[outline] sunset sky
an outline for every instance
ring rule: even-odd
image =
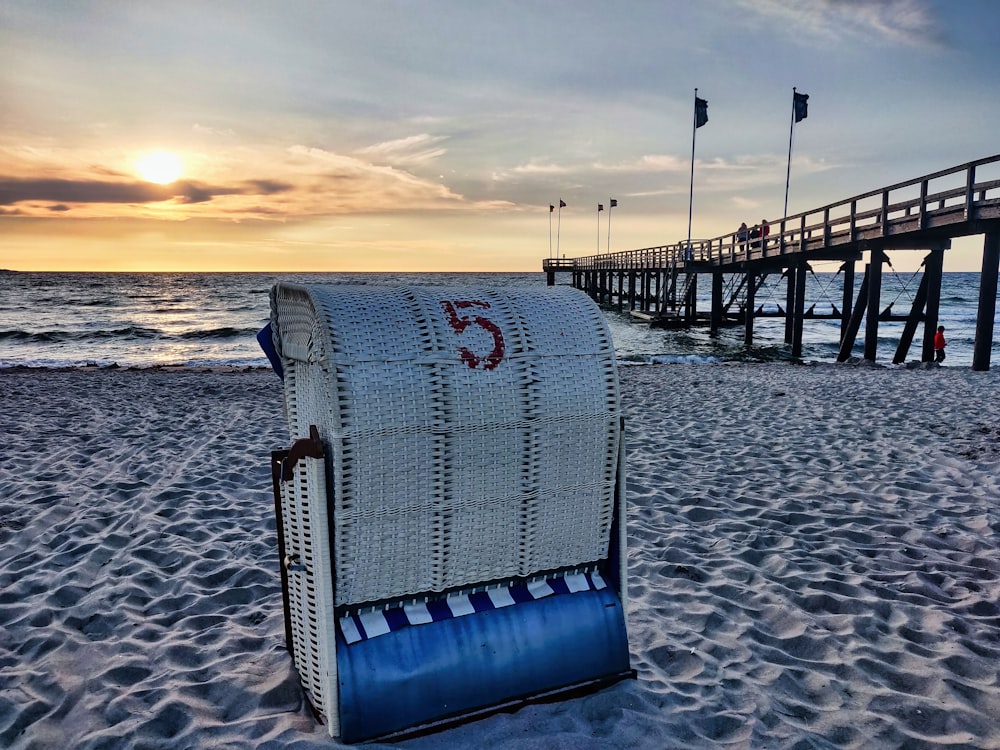
[[[218,1],[6,0],[0,4],[0,267],[20,270],[537,271],[550,252],[570,257],[672,243],[687,237],[694,88],[708,103],[709,122],[697,130],[692,235],[708,239],[783,212],[793,85],[810,96],[808,117],[795,127],[788,213],[792,214],[1000,152],[1000,78],[994,64],[1000,5],[996,0],[512,0]],[[957,241],[946,257],[945,271],[980,270],[982,237]],[[908,252],[895,266],[916,268],[923,255]]]

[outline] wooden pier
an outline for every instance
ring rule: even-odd
[[[816,317],[841,320],[839,362],[848,359],[864,322],[864,359],[875,361],[880,319],[906,322],[892,362],[903,363],[922,322],[921,361],[933,361],[933,338],[938,322],[944,253],[956,236],[985,235],[972,369],[989,370],[1000,261],[1000,154],[862,194],[773,222],[766,238],[743,238],[736,232],[710,239],[574,258],[549,258],[542,262],[550,286],[558,272],[572,273],[572,285],[588,293],[598,303],[616,308],[652,325],[682,327],[707,324],[713,334],[724,325],[743,325],[746,345],[752,347],[754,318],[768,316],[785,318],[785,340],[794,358],[801,358],[803,324]],[[924,251],[922,279],[908,313],[880,309],[883,271],[889,250]],[[838,261],[844,279],[840,306],[825,314],[805,307],[806,278],[813,262]],[[785,305],[766,313],[755,295],[770,274],[780,274],[785,280]],[[711,284],[711,308],[705,312],[698,309],[698,287],[701,276]],[[857,299],[854,295],[856,267],[868,254]]]

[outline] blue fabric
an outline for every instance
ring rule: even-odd
[[[470,595],[469,599],[476,612],[481,612],[495,609],[495,606],[486,592],[479,592]]]
[[[427,606],[432,618],[436,621],[451,619],[453,615],[446,601],[444,600],[437,600],[435,601],[428,602]]]
[[[565,594],[570,593],[567,585],[565,579],[561,578],[558,578],[547,581],[555,594]]]
[[[259,345],[266,355],[273,369],[280,379],[284,380],[282,364],[273,343],[271,323],[268,323],[257,333],[256,338]]]
[[[339,637],[337,653],[340,700],[341,738],[347,742],[354,742],[467,713],[531,695],[621,674],[630,670],[627,637],[621,603],[611,587],[563,596],[554,596],[403,629],[349,645]]]

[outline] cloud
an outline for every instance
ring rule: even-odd
[[[557,164],[550,162],[530,162],[526,164],[518,165],[506,170],[495,170],[492,174],[492,181],[500,182],[527,177],[532,178],[561,177],[584,175],[595,172],[631,173],[638,174],[647,173],[678,172],[687,170],[690,166],[689,162],[673,155],[643,155],[637,159],[615,163],[605,163],[583,162],[568,164]]]
[[[508,210],[514,204],[503,200],[469,200],[440,181],[424,178],[398,167],[305,145],[276,148],[270,145],[249,145],[178,154],[187,166],[189,177],[164,186],[138,180],[129,173],[136,153],[124,150],[104,154],[87,150],[33,148],[25,145],[0,151],[11,156],[8,173],[0,176],[0,207],[9,206],[3,216],[46,216],[54,218],[143,218],[169,220],[200,218],[233,221],[251,220],[282,221],[329,215],[392,213],[445,210]],[[430,137],[382,143],[382,153],[413,156],[421,145],[425,150],[437,139]]]
[[[563,175],[575,171],[573,168],[562,165],[558,165],[550,163],[543,164],[537,163],[530,163],[528,164],[515,166],[509,172],[510,174],[521,175]],[[495,179],[506,173],[500,172],[494,173]]]
[[[420,134],[399,139],[382,142],[358,150],[356,154],[378,163],[401,165],[423,164],[439,158],[445,154],[447,150],[436,145],[445,140],[447,136],[434,136],[427,134]]]
[[[220,129],[203,125],[199,123],[195,123],[192,127],[192,132],[198,135],[229,140],[233,139],[236,135],[235,131],[230,128]]]
[[[10,205],[29,202],[54,203],[48,210],[64,211],[69,210],[68,204],[137,204],[175,201],[181,204],[191,204],[207,202],[219,196],[273,194],[291,189],[288,184],[265,180],[250,181],[240,186],[228,187],[205,185],[190,181],[180,181],[166,185],[138,182],[114,182],[95,180],[6,178],[0,177],[0,205]]]
[[[671,154],[645,154],[635,160],[613,164],[601,164],[595,165],[597,169],[605,171],[645,173],[678,172],[690,169],[690,161]]]
[[[850,36],[879,39],[915,46],[942,46],[942,39],[934,15],[927,0],[733,0],[739,5],[761,16],[776,18],[783,28],[799,33],[805,31],[816,37],[828,39],[843,39]]]
[[[0,205],[10,205],[27,202],[86,203],[141,203],[167,200],[173,197],[168,187],[143,183],[110,182],[95,180],[0,178]]]

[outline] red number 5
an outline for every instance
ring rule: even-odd
[[[505,353],[505,345],[502,331],[495,323],[488,318],[481,316],[459,315],[458,311],[476,307],[487,309],[491,307],[488,302],[476,300],[456,300],[454,301],[441,301],[440,303],[452,328],[459,334],[463,333],[469,325],[477,325],[492,335],[494,345],[492,351],[484,357],[478,356],[464,346],[459,348],[459,352],[463,361],[471,368],[481,368],[485,370],[495,369],[500,363]]]

